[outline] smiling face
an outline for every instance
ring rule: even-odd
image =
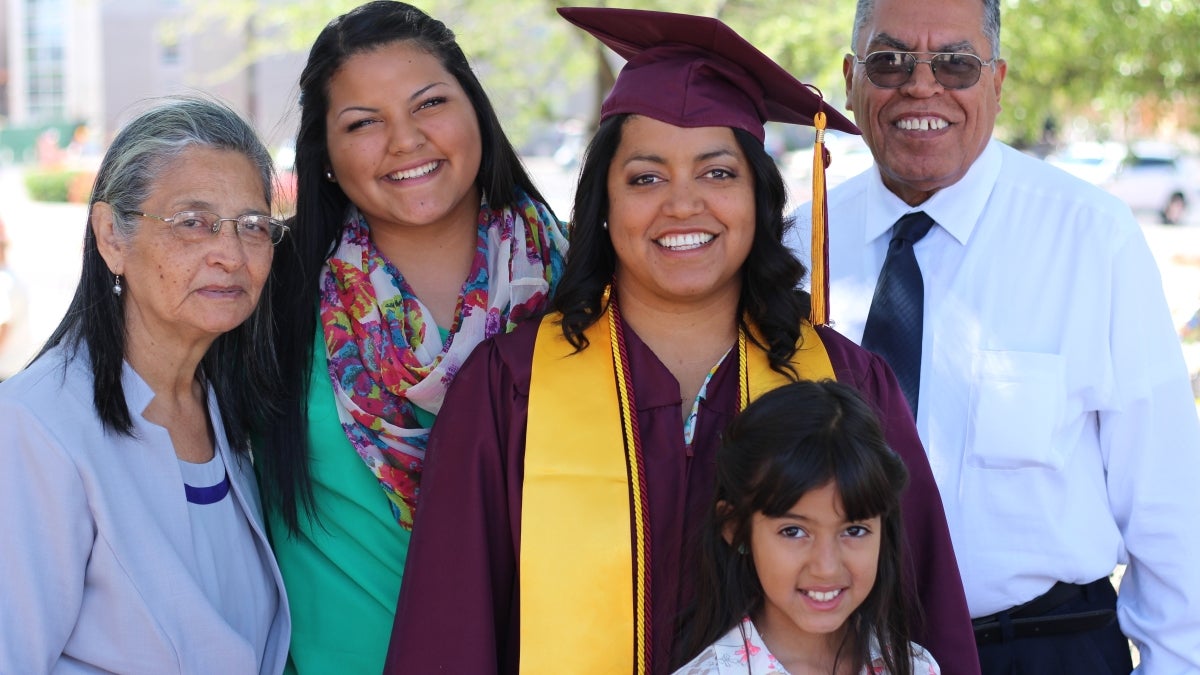
[[[881,518],[876,517],[861,521],[847,521],[835,483],[831,482],[820,488],[808,491],[783,517],[769,517],[760,512],[751,516],[750,553],[765,596],[762,612],[755,620],[774,654],[817,653],[839,643],[848,619],[867,597],[875,584],[881,540]]]
[[[884,184],[908,204],[917,206],[938,190],[958,181],[982,152],[990,138],[1000,107],[1001,88],[1007,65],[998,60],[994,67],[984,66],[978,83],[966,89],[946,89],[937,83],[928,64],[918,64],[908,82],[896,89],[878,88],[868,80],[862,66],[847,55],[844,66],[848,103],[880,169]],[[977,55],[986,62],[994,57],[983,31],[983,3],[978,0],[877,0],[873,15],[862,30],[855,47],[860,58],[874,51],[963,52]]]
[[[634,296],[651,305],[680,307],[715,301],[738,303],[741,269],[750,252],[755,226],[754,184],[750,167],[731,130],[724,127],[680,128],[643,116],[631,116],[621,129],[621,140],[607,174],[609,234],[617,257],[615,279],[623,295]]]
[[[482,141],[477,117],[467,94],[437,58],[409,41],[399,41],[350,56],[330,80],[326,128],[330,170],[347,197],[357,206],[371,228],[445,226],[450,223],[474,225],[481,201],[475,183],[482,157]]]
[[[190,243],[177,238],[168,224],[150,217],[128,216],[137,219],[135,234],[126,240],[111,229],[111,209],[102,201],[94,205],[92,218],[100,249],[111,271],[122,276],[126,331],[137,344],[165,344],[206,344],[245,321],[255,309],[272,264],[273,246],[243,244],[231,222],[223,222],[220,233],[202,242]],[[261,174],[251,160],[239,152],[192,145],[166,166],[151,186],[150,197],[139,206],[142,212],[168,218],[182,210],[207,210],[231,219],[246,214],[270,214],[264,194]]]

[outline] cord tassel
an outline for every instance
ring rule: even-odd
[[[828,245],[827,234],[828,225],[826,207],[827,200],[825,174],[828,158],[824,140],[826,124],[826,115],[822,110],[814,115],[813,121],[817,132],[813,155],[812,186],[812,206],[810,292],[810,323],[815,326],[828,325],[829,315]]]

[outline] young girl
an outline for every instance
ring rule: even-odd
[[[903,462],[889,449],[873,412],[851,388],[831,381],[802,381],[770,391],[745,409],[730,426],[717,457],[716,505],[703,533],[695,604],[683,624],[681,660],[691,659],[676,675],[743,673],[928,675],[941,672],[926,650],[910,642],[901,577],[903,537],[898,497],[908,478]]]

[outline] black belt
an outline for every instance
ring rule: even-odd
[[[1026,603],[1005,611],[972,620],[977,644],[995,643],[1007,639],[1038,637],[1068,634],[1098,629],[1109,625],[1116,617],[1115,609],[1101,609],[1045,616],[1048,612],[1084,595],[1088,587],[1100,583],[1108,584],[1108,579],[1101,579],[1086,585],[1058,582],[1047,592]]]

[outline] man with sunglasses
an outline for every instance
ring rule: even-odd
[[[849,105],[877,164],[829,193],[830,314],[840,332],[887,357],[905,390],[942,495],[974,624],[983,673],[1128,673],[1132,668],[1126,635],[1140,648],[1141,674],[1200,672],[1200,531],[1190,490],[1200,474],[1200,424],[1154,260],[1129,209],[1109,194],[991,138],[1008,65],[1000,57],[998,0],[859,0],[852,41],[854,52],[843,60]],[[794,247],[805,255],[806,208],[800,208]],[[1108,578],[1117,563],[1128,563],[1118,600]]]

